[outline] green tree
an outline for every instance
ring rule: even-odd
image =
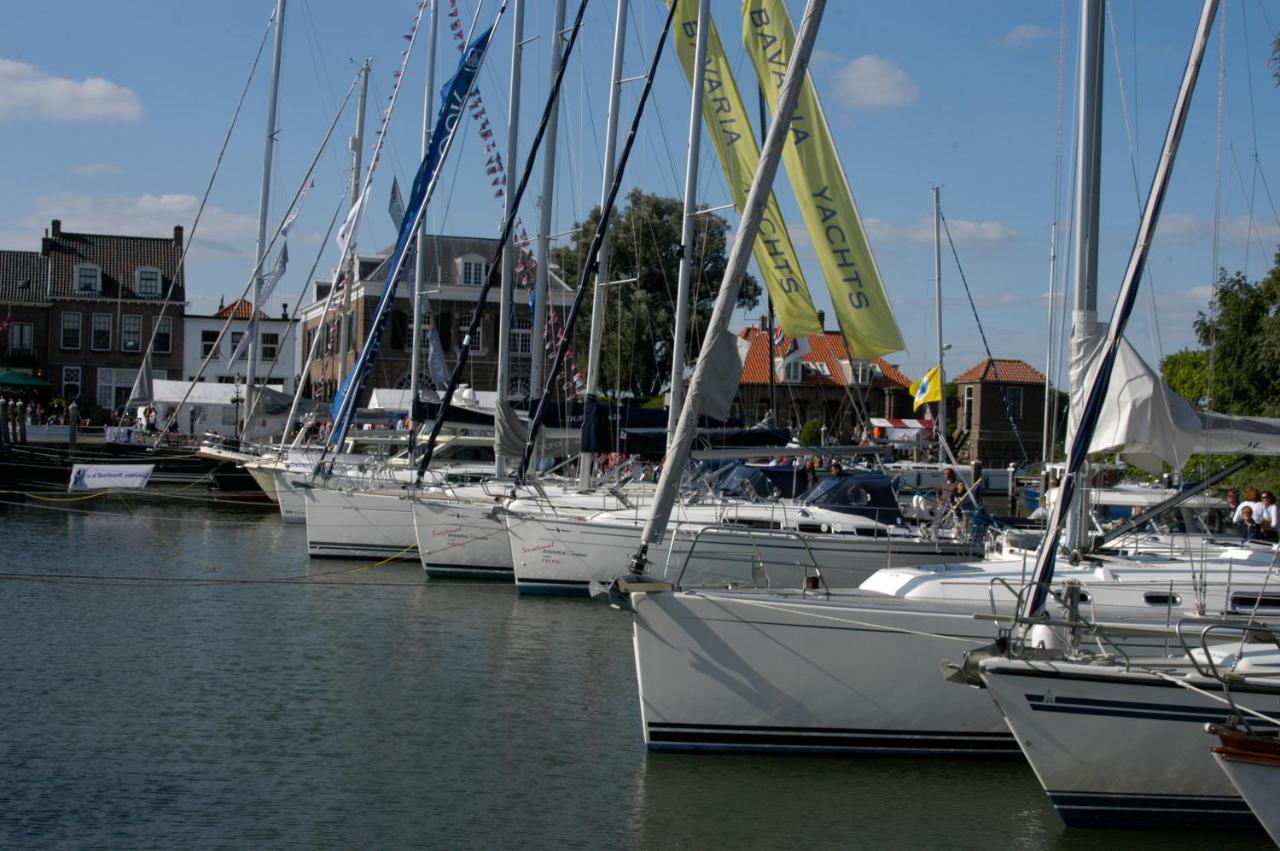
[[[633,189],[628,195],[626,208],[615,210],[610,228],[610,269],[604,278],[611,281],[635,277],[636,281],[607,287],[600,375],[601,393],[647,398],[660,392],[670,377],[676,293],[681,247],[682,201]],[[689,333],[689,357],[696,356],[727,261],[729,225],[723,217],[706,213],[698,217],[694,232],[694,266],[690,284],[693,301]],[[566,281],[575,286],[600,214],[598,207],[577,225],[574,241],[552,254]],[[592,275],[575,332],[575,349],[582,369],[586,367],[594,279]],[[737,304],[749,310],[759,303],[761,287],[749,274],[744,281]]]
[[[810,419],[803,424],[800,434],[800,443],[805,446],[820,446],[822,442],[822,422],[818,419]]]
[[[1161,364],[1162,375],[1171,388],[1198,409],[1228,414],[1280,417],[1280,383],[1274,367],[1280,357],[1280,251],[1270,272],[1258,282],[1251,282],[1241,273],[1221,273],[1210,313],[1200,312],[1194,326],[1201,349],[1180,351],[1166,357]],[[1232,477],[1226,484],[1237,486],[1262,483],[1274,488],[1280,483],[1280,459],[1258,459],[1254,464]],[[1202,472],[1231,463],[1232,458],[1191,458],[1187,468]]]

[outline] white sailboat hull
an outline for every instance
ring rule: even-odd
[[[412,526],[418,553],[427,576],[434,579],[453,578],[488,579],[511,582],[512,574],[511,552],[506,525],[497,512],[497,505],[426,496],[407,502],[412,508]]]
[[[1215,749],[1214,758],[1229,780],[1249,806],[1251,811],[1267,832],[1273,842],[1280,846],[1280,761],[1273,757],[1270,761],[1255,760],[1224,754]]]
[[[991,659],[981,662],[982,678],[1063,822],[1071,826],[1182,827],[1257,827],[1247,805],[1215,762],[1205,735],[1205,724],[1226,725],[1231,709],[1223,702],[1142,671],[1068,663]],[[1280,706],[1280,689],[1241,685],[1231,690],[1255,709],[1274,713]],[[1223,686],[1212,679],[1196,678],[1196,687],[1221,698]]]
[[[957,556],[959,545],[898,538],[876,538],[851,535],[784,532],[723,527],[710,528],[699,524],[675,524],[674,538],[668,536],[650,547],[651,573],[673,579],[683,572],[685,584],[749,583],[767,578],[769,585],[795,588],[817,568],[831,586],[855,587],[879,569],[931,563]],[[534,515],[511,512],[506,515],[516,587],[522,593],[589,595],[592,584],[606,584],[626,571],[628,562],[639,547],[642,528],[638,523],[611,522],[551,515]]]
[[[635,651],[645,740],[650,749],[718,749],[774,751],[857,751],[962,754],[1014,753],[1017,747],[987,694],[943,680],[940,662],[959,659],[964,652],[990,643],[995,630],[960,608],[929,611],[856,593],[835,597],[703,591],[633,594]]]
[[[401,493],[393,492],[347,491],[331,488],[296,489],[304,496],[308,553],[312,557],[397,559],[415,559],[417,555],[410,501]]]

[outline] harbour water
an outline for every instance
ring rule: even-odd
[[[275,514],[188,504],[126,503],[113,496],[84,503],[0,504],[0,625],[0,719],[0,847],[661,847],[1142,848],[1267,848],[1264,833],[1069,831],[1060,824],[1024,761],[1006,758],[969,760],[646,753],[641,737],[628,616],[592,600],[519,599],[502,585],[427,582],[417,564],[307,560],[303,528],[283,526]]]

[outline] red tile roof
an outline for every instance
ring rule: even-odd
[[[162,276],[161,293],[147,300],[162,301],[169,286],[177,286],[172,299],[180,303],[185,300],[183,291],[184,277],[179,262],[182,252],[182,231],[177,227],[173,237],[146,237],[62,232],[60,221],[54,220],[50,235],[43,239],[41,252],[47,259],[50,266],[49,297],[54,298],[91,299],[142,299],[135,289],[135,273],[140,267],[157,268]],[[76,279],[76,267],[82,264],[93,264],[101,268],[101,285],[99,292],[79,291]]]
[[[837,331],[827,331],[808,337],[810,351],[801,357],[801,363],[825,364],[829,375],[809,371],[803,377],[803,384],[843,386],[848,384],[841,362],[851,363],[851,359],[841,334]],[[740,384],[768,384],[769,377],[768,333],[757,326],[749,326],[739,331],[739,337],[749,341],[749,349],[744,360]],[[908,388],[911,382],[898,369],[880,358],[873,360],[880,373],[873,381],[873,386]],[[790,345],[790,338],[784,337],[782,342],[775,350],[775,358]]]
[[[47,264],[39,252],[25,251],[0,250],[0,303],[44,303],[47,291]]]
[[[984,359],[983,361],[953,379],[955,383],[976,382],[992,382],[1022,384],[1043,384],[1046,377],[1024,361],[1017,359]]]
[[[228,305],[224,305],[219,308],[215,315],[219,318],[226,318],[234,314],[234,318],[241,319],[248,319],[252,317],[252,304],[243,297]],[[268,315],[260,309],[258,311],[258,317],[264,320],[269,319]]]

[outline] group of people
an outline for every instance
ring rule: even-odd
[[[1233,510],[1232,521],[1233,528],[1245,540],[1280,541],[1280,511],[1277,507],[1275,496],[1272,491],[1260,491],[1254,487],[1247,487],[1242,501],[1236,488],[1228,490],[1226,497],[1228,505]]]

